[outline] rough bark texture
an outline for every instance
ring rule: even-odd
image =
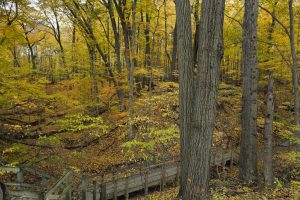
[[[274,81],[272,77],[272,75],[270,75],[268,84],[268,88],[266,98],[266,103],[265,101],[266,106],[265,111],[265,115],[264,136],[264,175],[265,183],[268,187],[269,186],[273,185],[274,181],[273,174],[272,159],[273,147],[272,149],[273,137],[273,127],[274,107],[274,96],[273,89]]]
[[[180,185],[180,194],[184,194],[186,190],[187,179],[188,165],[188,153],[189,151],[187,143],[190,128],[188,126],[190,125],[191,107],[192,107],[191,100],[193,85],[193,57],[192,36],[191,19],[190,0],[176,0],[176,17],[177,41],[178,47],[177,51],[179,72],[180,92],[179,98],[180,106],[180,133],[181,137],[180,141],[181,145],[181,162]]]
[[[298,71],[297,73],[298,68],[297,53],[296,54],[295,41],[294,22],[293,2],[293,0],[289,0],[289,6],[290,26],[290,36],[289,34],[290,40],[290,45],[292,57],[292,67],[291,65],[292,77],[293,88],[294,98],[294,109],[295,107],[294,116],[294,120],[295,126],[299,127],[300,123],[299,118],[300,113],[299,112],[299,91],[298,86],[299,88]],[[299,139],[300,139],[300,131],[296,131],[296,134]],[[297,144],[297,151],[300,152],[300,144]]]
[[[242,48],[243,54],[242,58],[243,68],[243,86],[242,109],[241,124],[242,128],[241,133],[240,156],[240,172],[239,174],[241,179],[247,181],[253,181],[257,179],[257,65],[258,61],[257,50],[257,28],[258,6],[258,0],[249,0],[245,2],[245,10],[243,28],[243,39]]]
[[[201,41],[198,50],[198,70],[197,79],[195,82],[194,94],[193,99],[191,129],[189,139],[189,159],[187,189],[183,199],[187,200],[202,199],[209,199],[208,191],[210,174],[210,160],[212,139],[212,135],[215,127],[216,105],[221,60],[223,56],[223,30],[224,16],[225,0],[203,0],[202,5],[200,23],[199,41]]]

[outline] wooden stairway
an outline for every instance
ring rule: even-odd
[[[65,175],[55,182],[52,187],[46,190],[42,188],[38,191],[29,190],[29,185],[22,183],[22,178],[19,168],[10,169],[10,173],[13,169],[17,174],[17,183],[13,184],[19,184],[18,190],[11,191],[12,199],[37,200],[35,199],[54,200],[62,199],[65,200],[77,199],[88,200],[105,200],[112,199],[116,200],[117,198],[122,196],[126,199],[129,199],[129,194],[136,192],[143,192],[146,196],[148,193],[148,189],[152,187],[159,187],[162,191],[166,184],[171,182],[175,185],[178,185],[180,170],[180,161],[170,161],[160,164],[151,166],[138,170],[130,174],[124,173],[119,173],[118,177],[115,173],[104,176],[102,175],[97,175],[90,177],[80,175],[72,171],[68,171]],[[237,156],[230,150],[224,150],[218,151],[214,150],[212,154],[211,161],[211,166],[224,166],[226,162],[231,161],[231,163],[236,160]],[[0,167],[0,171],[9,171],[8,168]],[[27,186],[27,190],[24,190],[25,186]]]

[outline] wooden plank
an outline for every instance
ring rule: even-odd
[[[37,186],[35,185],[24,183],[9,182],[5,182],[5,185],[8,186],[16,186],[22,188],[22,187],[29,188],[33,188]]]
[[[20,168],[16,167],[11,167],[1,166],[0,169],[0,171],[9,172],[18,173],[20,170]]]
[[[21,197],[33,199],[37,199],[39,200],[41,199],[41,195],[37,192],[23,191],[10,191],[10,195],[14,197]]]
[[[24,181],[24,178],[22,170],[21,169],[18,173],[17,171],[17,175],[16,182],[20,184],[20,185],[17,186],[17,190],[20,190],[22,188],[21,185]]]

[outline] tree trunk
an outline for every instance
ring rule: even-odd
[[[265,115],[264,136],[264,177],[266,186],[272,186],[274,183],[273,173],[272,160],[272,156],[273,150],[272,146],[273,138],[273,126],[274,106],[274,98],[273,87],[274,81],[272,77],[272,74],[270,74],[268,85],[268,87],[265,104],[266,104],[265,111]]]
[[[165,71],[166,72],[165,75],[167,78],[167,79],[171,78],[169,76],[169,69],[170,71],[168,64],[168,59],[167,61],[168,55],[168,28],[167,24],[168,20],[167,11],[167,2],[168,1],[164,0],[163,5],[164,3],[164,59],[163,59]]]
[[[151,52],[150,41],[150,20],[151,20],[149,15],[150,14],[146,13],[146,26],[144,34],[145,34],[146,43],[146,47],[145,52],[146,57],[145,64],[146,62],[146,67],[149,67],[151,64],[151,58],[150,60],[151,55],[149,54],[151,54],[150,50]]]
[[[127,14],[126,1],[122,1],[118,2],[117,0],[114,0],[114,4],[117,10],[118,15],[121,21],[121,25],[123,30],[124,43],[125,47],[125,60],[128,72],[129,93],[128,106],[128,115],[129,119],[128,134],[127,138],[130,140],[133,139],[133,97],[134,99],[133,92],[134,83],[133,76],[133,72],[134,64],[132,63],[131,50],[130,40],[132,40],[132,32],[131,28],[129,21],[129,16],[127,16]]]
[[[72,57],[71,55],[72,63],[72,73],[77,73],[78,71],[76,63],[75,54],[76,54],[75,50],[76,44],[76,25],[74,21],[72,24],[73,25],[72,30]]]
[[[245,181],[255,181],[257,178],[257,65],[258,61],[257,52],[257,28],[258,6],[258,0],[249,0],[245,2],[245,9],[243,29],[243,42],[242,47],[243,55],[242,59],[243,65],[243,90],[242,105],[241,128],[240,161],[240,170],[239,174],[241,179]]]
[[[28,45],[30,56],[31,65],[33,70],[36,70],[37,69],[36,64],[36,55],[34,53],[33,46],[31,46],[28,42]]]
[[[299,93],[298,86],[299,88],[298,71],[297,73],[298,68],[297,53],[296,55],[295,41],[294,22],[293,2],[293,0],[289,0],[289,6],[290,26],[290,45],[292,57],[292,67],[291,65],[292,77],[293,88],[294,98],[294,121],[295,125],[297,128],[298,129],[300,124],[299,117]],[[300,139],[300,131],[296,131],[296,134],[299,139]],[[300,144],[297,144],[297,152],[300,152]]]
[[[175,81],[175,77],[174,74],[176,70],[177,66],[176,68],[177,62],[177,23],[175,23],[175,25],[173,35],[173,43],[172,58],[171,63],[170,76],[169,76],[171,81]]]
[[[178,46],[177,51],[179,71],[179,93],[180,115],[180,136],[181,156],[180,185],[180,195],[186,194],[187,179],[189,158],[188,155],[189,149],[188,142],[191,120],[192,105],[191,101],[192,97],[193,81],[193,57],[192,36],[191,19],[190,0],[176,0],[176,18],[177,42]]]
[[[114,14],[112,0],[109,0],[107,6],[108,4],[108,9],[112,26],[113,32],[114,32],[115,46],[115,52],[117,60],[117,70],[120,76],[122,74],[122,70],[121,55],[121,51],[120,36],[115,19],[115,15]],[[118,85],[117,94],[119,99],[119,103],[120,111],[124,111],[125,109],[124,102],[124,98],[125,92],[124,94],[124,89],[122,89],[123,84],[122,81],[118,81]]]
[[[203,0],[201,12],[200,25],[199,41],[201,41],[198,51],[198,69],[197,80],[195,84],[193,100],[191,128],[189,143],[189,156],[191,159],[189,160],[188,173],[187,193],[185,194],[183,199],[188,200],[209,199],[208,192],[210,173],[210,163],[211,151],[212,137],[215,126],[216,108],[217,93],[218,89],[220,69],[221,60],[223,56],[224,47],[223,42],[223,30],[224,18],[225,0]]]
[[[11,48],[9,48],[12,54],[13,58],[13,63],[14,67],[20,67],[20,64],[18,59],[18,55],[16,54],[18,54],[17,49],[15,46]]]
[[[267,50],[267,60],[265,61],[269,61],[271,58],[271,49],[273,45],[272,44],[273,35],[275,26],[276,25],[276,21],[274,17],[272,17],[272,21],[270,26],[268,30],[268,34],[267,39],[268,39]],[[275,1],[273,4],[272,16],[275,16],[276,14],[276,7],[278,3],[278,1]]]

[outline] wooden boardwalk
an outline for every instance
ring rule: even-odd
[[[51,188],[47,188],[41,185],[39,191],[30,190],[33,186],[24,184],[23,182],[20,168],[15,168],[17,173],[17,182],[10,184],[16,186],[15,190],[11,192],[15,199],[22,199],[26,200],[33,199],[55,200],[62,199],[71,200],[73,198],[85,200],[101,200],[116,199],[122,195],[125,199],[129,199],[129,195],[134,192],[142,192],[147,196],[149,188],[156,187],[163,191],[166,184],[169,183],[178,184],[180,171],[180,161],[170,161],[164,163],[147,167],[142,170],[137,170],[130,174],[126,174],[115,175],[115,173],[106,176],[95,176],[89,177],[80,175],[72,171],[67,172],[67,173],[53,184]],[[212,153],[211,164],[213,166],[224,166],[226,162],[235,160],[236,158],[232,151],[226,151],[216,151]],[[0,170],[5,171],[12,171],[7,168],[0,167]]]

